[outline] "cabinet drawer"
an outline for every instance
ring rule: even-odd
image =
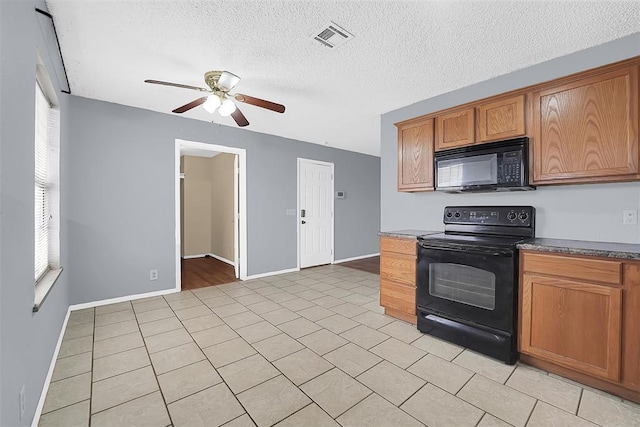
[[[411,255],[395,254],[391,254],[387,253],[380,256],[380,276],[381,280],[387,280],[410,286],[415,287],[415,270],[416,266],[415,257]]]
[[[413,238],[407,238],[381,237],[380,241],[380,245],[381,253],[388,252],[398,253],[403,254],[416,256],[417,239]]]
[[[618,261],[611,261],[596,259],[580,258],[576,257],[536,253],[523,252],[523,272],[533,272],[589,281],[593,281],[617,285],[622,284],[622,262]]]
[[[406,286],[381,279],[380,296],[380,305],[389,308],[403,312],[412,315],[416,315],[415,304],[415,287],[410,286]]]

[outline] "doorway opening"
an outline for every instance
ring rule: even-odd
[[[334,262],[334,163],[298,158],[297,169],[297,200],[298,268],[305,268],[319,265],[330,264]]]
[[[176,282],[176,289],[183,290],[183,278],[189,287],[200,287],[224,283],[225,277],[233,281],[237,279],[245,280],[247,276],[246,255],[246,150],[232,147],[176,139],[175,152]]]

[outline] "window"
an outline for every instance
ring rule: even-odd
[[[36,286],[36,299],[34,308],[35,312],[57,278],[60,271],[59,258],[59,161],[60,115],[56,105],[57,100],[50,81],[43,67],[39,64],[37,74],[38,78],[35,87],[35,137],[34,198],[34,279]]]
[[[48,135],[49,115],[50,105],[39,84],[36,82],[35,134],[35,196],[34,200],[35,216],[35,281],[37,282],[49,269],[49,225],[51,217],[49,203],[47,195],[49,184],[49,140]]]

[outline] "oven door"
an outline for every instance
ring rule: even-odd
[[[416,300],[418,311],[429,313],[465,323],[475,323],[509,333],[514,333],[516,282],[516,254],[513,248],[466,245],[451,245],[421,241],[418,245],[417,283]]]

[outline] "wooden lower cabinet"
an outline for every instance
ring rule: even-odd
[[[416,306],[415,297],[416,289],[415,280],[416,258],[416,238],[402,238],[381,236],[380,241],[381,252],[380,257],[380,305],[385,308],[385,314],[416,324]]]
[[[520,306],[519,348],[524,361],[546,369],[636,401],[640,399],[640,262],[634,261],[566,255],[528,251],[521,251]]]
[[[523,285],[522,351],[534,355],[601,377],[617,381],[620,379],[621,309],[622,289],[560,278],[539,276],[532,274],[523,274]]]

